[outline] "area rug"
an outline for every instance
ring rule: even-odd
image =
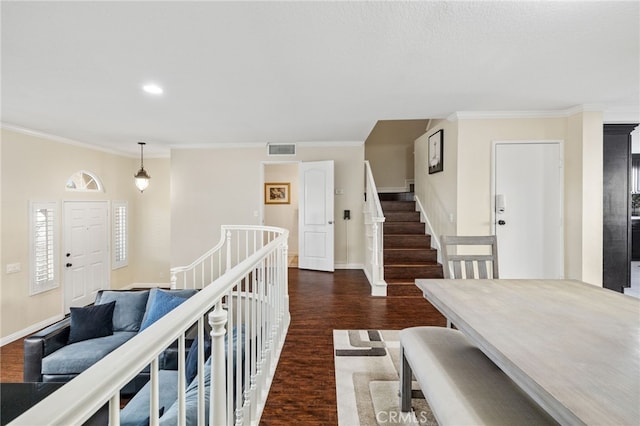
[[[382,330],[333,330],[338,422],[340,426],[401,425],[438,426],[436,421],[416,382],[412,386],[412,412],[404,413],[399,410],[399,378],[400,364],[398,331]]]

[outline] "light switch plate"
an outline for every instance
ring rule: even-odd
[[[19,263],[12,263],[6,265],[6,273],[9,274],[13,273],[17,273],[21,271],[21,264]]]

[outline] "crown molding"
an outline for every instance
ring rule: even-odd
[[[136,156],[128,153],[111,149],[64,137],[40,131],[33,130],[18,126],[5,123],[0,123],[0,128],[30,136],[50,140],[56,142],[79,147],[96,151],[104,152],[110,154],[132,158],[136,158]]]
[[[561,110],[540,110],[518,111],[460,111],[450,114],[446,119],[452,122],[465,119],[511,119],[534,118],[565,118],[579,113],[592,112],[599,112],[603,114],[603,121],[605,124],[626,123],[636,123],[640,122],[640,113],[637,106],[626,106],[606,109],[602,104],[584,104]]]

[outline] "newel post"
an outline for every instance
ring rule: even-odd
[[[213,311],[209,313],[208,318],[211,329],[212,350],[211,355],[211,362],[210,409],[209,424],[214,425],[227,425],[227,420],[226,403],[227,399],[226,390],[225,357],[225,337],[226,331],[225,326],[227,322],[227,311],[223,309],[221,300],[217,302]]]

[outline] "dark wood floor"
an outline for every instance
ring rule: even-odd
[[[445,325],[445,319],[425,300],[418,297],[377,298],[369,296],[370,287],[363,272],[358,270],[341,270],[331,273],[289,269],[289,282],[291,324],[261,420],[261,425],[337,425],[337,419],[332,334],[333,329],[399,329],[420,325]],[[0,348],[0,382],[22,382],[22,339]]]
[[[369,296],[370,287],[363,272],[354,270],[340,270],[333,273],[318,272],[290,269],[289,281],[291,324],[262,417],[261,425],[337,425],[337,416],[332,333],[334,329],[399,329],[420,325],[446,325],[445,319],[424,298],[381,298]]]

